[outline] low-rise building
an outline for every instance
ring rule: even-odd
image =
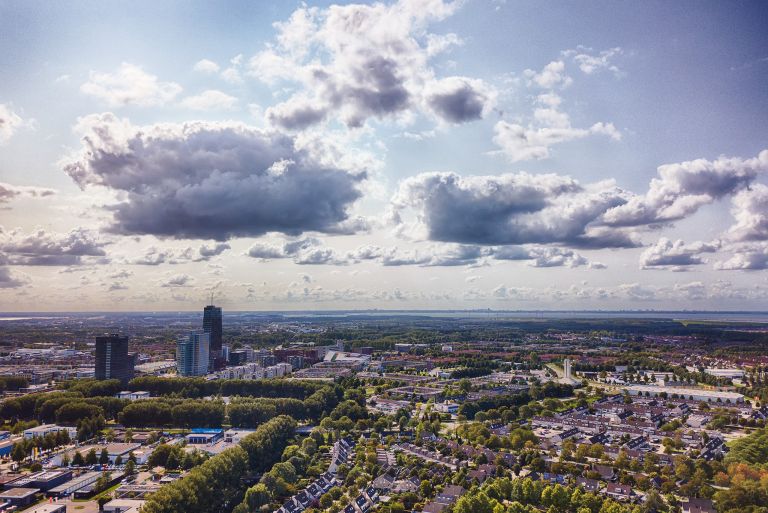
[[[138,400],[145,399],[149,399],[151,396],[150,392],[146,391],[122,391],[117,394],[118,399]]]
[[[26,507],[36,502],[40,490],[36,488],[20,487],[15,487],[4,491],[0,492],[0,502],[7,502],[14,506],[21,508]]]
[[[744,395],[734,392],[721,391],[699,388],[683,388],[652,385],[630,385],[623,388],[632,396],[664,397],[677,398],[714,403],[736,404],[744,402]]]

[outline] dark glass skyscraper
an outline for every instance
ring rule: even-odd
[[[223,367],[222,350],[223,327],[222,318],[222,309],[213,305],[209,305],[204,308],[203,331],[210,335],[210,369],[217,370]]]
[[[113,334],[105,336],[96,337],[95,360],[95,378],[101,380],[114,379],[118,379],[124,384],[133,378],[135,358],[134,355],[128,353],[128,337]]]

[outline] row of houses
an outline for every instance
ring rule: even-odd
[[[301,513],[318,502],[321,496],[329,491],[337,484],[336,473],[340,465],[344,464],[349,461],[354,449],[354,442],[351,438],[347,437],[335,442],[332,448],[330,456],[331,461],[327,472],[311,483],[305,488],[288,499],[275,513]]]

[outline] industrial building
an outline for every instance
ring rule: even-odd
[[[648,396],[653,397],[658,396],[674,398],[675,397],[696,401],[711,402],[717,402],[729,404],[744,403],[744,396],[738,393],[705,389],[684,388],[649,385],[631,385],[623,388],[632,396]]]

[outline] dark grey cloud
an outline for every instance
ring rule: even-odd
[[[64,169],[81,187],[102,186],[124,193],[126,199],[109,207],[113,215],[112,232],[123,234],[149,234],[165,237],[224,240],[232,237],[261,235],[267,232],[280,232],[294,236],[306,231],[335,232],[349,217],[348,209],[362,195],[358,187],[366,176],[364,171],[351,171],[328,163],[330,155],[318,155],[318,144],[310,150],[301,149],[294,138],[274,131],[265,131],[239,124],[199,122],[138,127],[107,113],[80,119],[79,128],[84,133],[82,150],[64,163]]]
[[[458,7],[458,3],[438,1],[423,3],[402,0],[391,4],[333,6],[327,9],[301,7],[294,11],[289,20],[275,24],[279,33],[277,39],[250,60],[250,75],[271,84],[280,81],[299,85],[299,90],[285,101],[267,110],[267,118],[276,126],[292,130],[303,129],[331,118],[339,120],[350,127],[361,127],[369,118],[386,119],[416,109],[433,112],[449,122],[457,123],[479,119],[495,101],[495,90],[479,80],[460,77],[434,78],[434,71],[429,62],[430,58],[461,42],[455,34],[437,35],[425,31],[428,23],[449,17]]]
[[[198,250],[198,255],[195,261],[207,261],[216,256],[220,255],[227,250],[231,249],[231,246],[227,243],[217,243],[212,246],[202,245]]]
[[[432,110],[442,119],[451,123],[461,123],[481,119],[492,103],[493,94],[480,81],[463,77],[450,77],[437,82],[427,93],[426,101]]]
[[[328,107],[314,105],[308,101],[304,101],[299,98],[290,103],[283,103],[273,108],[268,109],[266,114],[268,120],[274,125],[289,130],[302,130],[308,127],[316,124],[324,120],[328,113]]]
[[[611,247],[632,247],[637,245],[627,233],[599,225],[602,215],[611,208],[625,203],[630,195],[608,182],[583,186],[571,178],[555,175],[508,174],[499,176],[477,176],[461,177],[452,173],[424,173],[403,181],[392,201],[392,218],[402,233],[435,241],[487,245],[554,244],[588,248]],[[405,218],[410,214],[416,219],[411,223]]]

